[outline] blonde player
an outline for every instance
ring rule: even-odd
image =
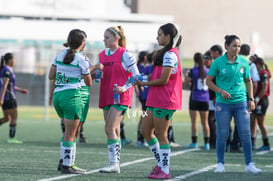
[[[119,26],[117,27],[113,26],[106,29],[104,33],[104,41],[106,49],[102,51],[99,55],[99,62],[104,65],[103,71],[103,75],[101,79],[100,93],[99,100],[99,108],[102,108],[103,110],[105,122],[105,132],[107,136],[108,164],[104,167],[99,170],[100,172],[109,173],[120,173],[120,152],[121,148],[120,135],[120,123],[124,116],[128,108],[132,103],[133,87],[125,86],[125,83],[131,75],[138,75],[139,73],[137,67],[136,62],[130,53],[125,49],[126,45],[126,41],[123,29]],[[114,92],[120,94],[120,102],[114,105],[114,100],[113,96]],[[119,85],[114,91],[113,89],[115,84]]]

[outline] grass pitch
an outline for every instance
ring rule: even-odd
[[[43,107],[24,107],[20,106],[18,110],[18,123],[16,137],[24,142],[23,144],[7,144],[8,132],[8,124],[0,126],[0,151],[1,155],[0,159],[1,163],[0,168],[0,180],[5,181],[18,180],[22,181],[43,180],[74,180],[78,181],[99,180],[148,180],[147,177],[155,163],[148,148],[139,148],[135,147],[137,125],[138,121],[138,113],[133,121],[132,117],[133,113],[129,118],[127,114],[125,121],[126,138],[133,140],[133,144],[129,145],[123,146],[121,152],[121,174],[106,174],[98,173],[97,169],[103,167],[107,162],[106,137],[104,131],[104,123],[101,109],[90,109],[87,120],[84,126],[85,135],[88,139],[88,143],[77,143],[77,155],[76,162],[79,167],[87,169],[88,173],[85,175],[79,175],[71,177],[66,175],[64,177],[56,170],[59,158],[59,141],[61,137],[60,121],[52,107],[49,111],[49,120],[45,122]],[[211,181],[216,180],[231,181],[246,181],[257,180],[261,181],[272,180],[273,176],[273,152],[269,152],[261,154],[253,153],[253,159],[258,167],[262,169],[262,173],[255,175],[244,173],[244,161],[243,154],[239,153],[226,153],[226,172],[222,174],[216,174],[213,172],[216,161],[216,157],[215,150],[206,151],[202,150],[188,150],[181,148],[172,148],[171,171],[172,179],[178,180],[182,179],[192,181]],[[177,111],[174,116],[173,120],[173,124],[176,142],[183,146],[189,144],[191,140],[191,128],[190,119],[187,111]],[[268,113],[267,122],[270,137],[269,138],[271,145],[273,145],[273,137],[272,139],[273,128],[272,113]],[[203,145],[202,130],[199,126],[199,146]],[[257,146],[262,145],[260,136],[257,140]]]

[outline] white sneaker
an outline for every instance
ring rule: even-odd
[[[174,142],[170,142],[169,145],[170,143],[170,147],[176,148],[181,146],[179,144]]]
[[[108,163],[107,165],[99,170],[99,172],[106,173],[120,173],[120,168],[119,163]]]
[[[248,163],[250,164],[245,167],[245,172],[247,173],[251,173],[255,174],[261,172],[262,170],[258,168],[257,169],[255,165],[252,161],[251,163]]]
[[[213,171],[216,173],[221,173],[225,171],[224,165],[222,163],[218,163],[215,170]]]

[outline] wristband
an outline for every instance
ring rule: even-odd
[[[254,101],[254,98],[248,98],[249,101]]]

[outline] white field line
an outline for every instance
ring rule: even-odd
[[[266,136],[270,137],[273,136],[273,133],[271,133]],[[257,138],[262,138],[262,136],[260,135],[258,135]]]
[[[256,155],[262,155],[270,152],[273,151],[273,148],[271,148],[271,149],[266,151],[262,151],[256,152]],[[268,138],[269,137],[273,136],[273,133],[269,133],[271,134],[268,134]],[[261,138],[263,136],[260,135],[258,136],[257,137],[257,138]]]
[[[206,172],[207,172],[212,169],[216,167],[217,164],[213,164],[215,165],[210,165],[206,167],[193,171],[184,175],[177,176],[173,179],[169,179],[168,181],[173,181],[185,179],[194,175],[200,174]]]
[[[6,149],[1,149],[0,147],[0,152],[3,153],[9,153],[13,151],[16,152],[26,152],[26,150],[29,154],[29,152],[34,153],[42,153],[40,152],[47,153],[59,153],[59,150],[35,150],[19,149],[10,148]],[[88,152],[78,151],[77,154],[94,154],[107,155],[107,153],[105,152]],[[128,153],[124,153],[121,155],[132,156],[145,156],[148,154],[136,154]]]
[[[184,175],[176,176],[176,177],[172,179],[168,179],[167,181],[173,181],[182,180],[192,176],[200,174],[206,172],[210,171],[210,170],[215,168],[218,165],[216,164],[212,164],[214,165],[210,165],[206,167],[193,171]],[[243,165],[237,164],[225,164],[225,166],[235,167],[239,167]]]
[[[68,174],[70,175],[65,175],[49,178],[41,179],[37,181],[51,181],[64,179],[73,177],[80,176],[80,174]],[[126,166],[134,164],[143,162],[154,159],[154,157],[150,157],[146,158],[132,161],[130,162],[126,162],[121,164],[120,167],[126,167]],[[175,156],[187,153],[187,152],[191,152],[201,150],[198,148],[196,149],[189,149],[185,150],[172,153],[171,152],[171,156]],[[99,172],[99,169],[94,169],[96,170],[91,170],[85,173],[85,175],[94,173]]]
[[[272,151],[273,151],[273,148],[271,148],[271,149],[266,151],[262,151],[256,152],[256,155],[263,155]]]

